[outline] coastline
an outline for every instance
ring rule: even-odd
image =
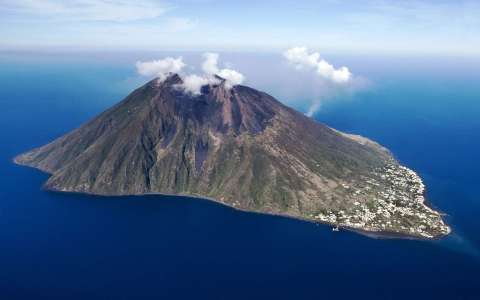
[[[194,199],[204,200],[228,207],[240,212],[252,213],[256,214],[282,217],[316,224],[325,225],[334,228],[338,228],[347,231],[353,232],[370,238],[379,239],[402,239],[427,241],[438,240],[443,238],[451,234],[451,230],[445,235],[440,235],[432,237],[427,237],[419,235],[392,231],[371,230],[353,227],[327,222],[321,220],[305,218],[300,216],[295,216],[279,213],[264,211],[259,211],[244,209],[235,206],[218,200],[214,198],[206,196],[180,193],[176,194],[156,192],[152,192],[137,194],[102,194],[87,192],[63,190],[48,188],[43,185],[42,189],[48,192],[85,195],[89,196],[109,198],[110,197],[132,197],[153,196],[186,197]],[[37,170],[51,177],[52,173],[35,166],[30,166],[17,160],[20,155],[13,158],[12,162],[18,166],[32,168]],[[424,196],[424,205],[433,210],[432,206],[427,205],[426,199]],[[440,212],[438,212],[442,215],[446,215]]]

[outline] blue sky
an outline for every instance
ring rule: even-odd
[[[273,51],[301,45],[327,52],[352,53],[369,53],[475,55],[480,54],[480,0],[407,0],[401,1],[377,0],[247,1],[185,0],[173,1],[133,0],[2,0],[0,7],[0,49],[80,49],[125,50],[203,50]]]

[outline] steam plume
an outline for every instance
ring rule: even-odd
[[[179,73],[186,65],[183,61],[182,57],[174,58],[170,57],[166,57],[166,58],[158,60],[154,60],[145,62],[140,62],[140,61],[136,63],[137,72],[141,75],[150,77],[155,76],[159,77],[162,82],[170,73]]]
[[[336,69],[329,63],[325,60],[320,58],[320,54],[316,52],[309,53],[307,47],[294,47],[284,52],[284,57],[293,65],[298,69],[313,69],[320,76],[333,82],[338,83],[346,83],[351,79],[352,75],[348,68],[344,66]]]

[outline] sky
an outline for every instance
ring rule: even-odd
[[[239,51],[280,51],[296,46],[302,46],[330,53],[377,54],[435,54],[461,56],[480,55],[480,0],[307,0],[226,1],[206,0],[42,0],[0,0],[0,50],[83,49],[117,50]]]

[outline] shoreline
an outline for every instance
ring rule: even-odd
[[[429,238],[422,236],[390,231],[380,231],[351,227],[323,221],[311,219],[279,213],[258,211],[243,209],[207,196],[187,194],[176,194],[156,192],[152,192],[137,194],[99,194],[90,192],[72,191],[54,189],[45,187],[43,184],[41,189],[48,192],[68,194],[74,194],[108,198],[113,197],[133,197],[152,196],[185,197],[207,201],[233,209],[240,212],[252,213],[262,215],[276,216],[315,224],[326,225],[332,228],[338,228],[347,231],[356,233],[370,238],[379,239],[404,239],[411,240],[432,241],[444,238],[451,234],[451,229],[447,235],[440,235]],[[22,167],[32,168],[50,176],[53,174],[38,167],[32,166],[22,163],[17,160],[18,156],[17,156],[11,160],[15,164]],[[424,205],[433,210],[433,208],[425,203],[426,201],[424,196]],[[440,212],[438,213],[445,215],[447,215]]]

